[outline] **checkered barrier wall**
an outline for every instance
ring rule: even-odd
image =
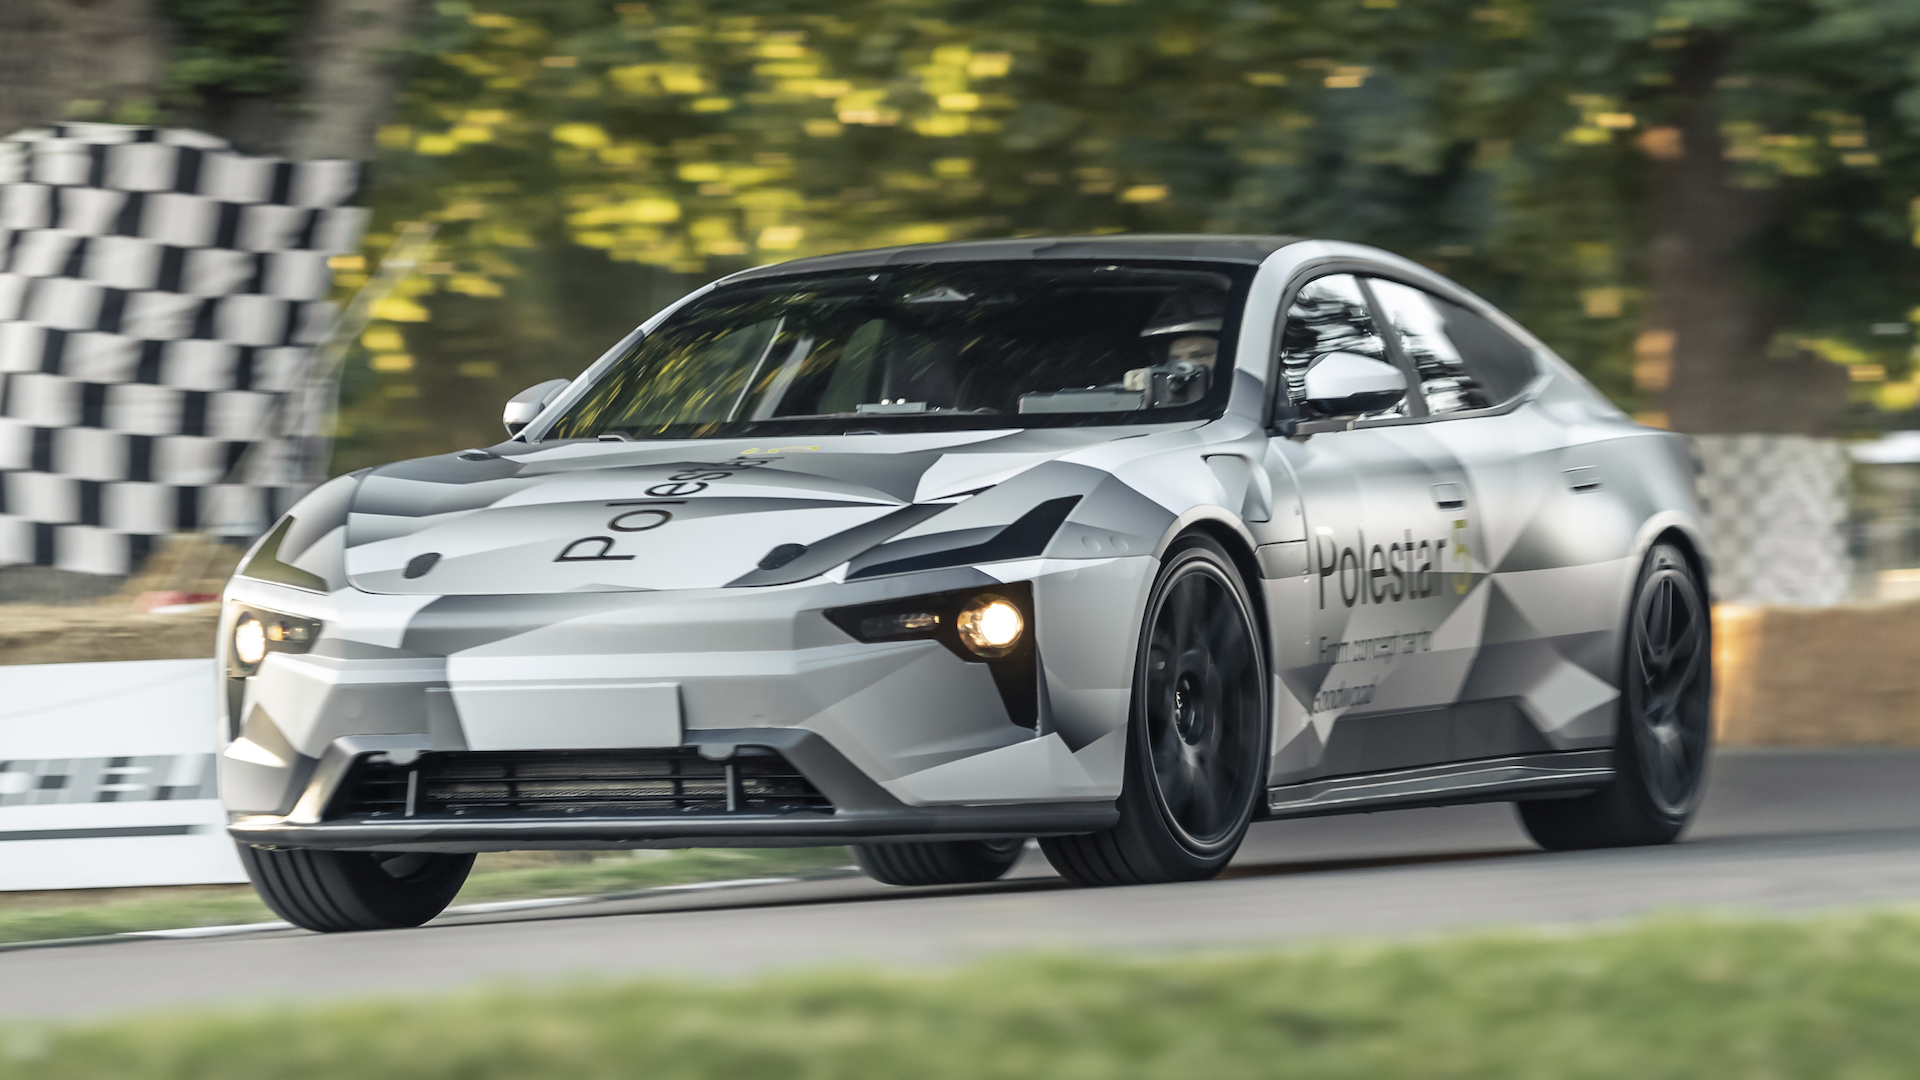
[[[128,574],[164,534],[206,526],[224,536],[247,537],[259,532],[325,472],[316,434],[325,391],[307,379],[312,352],[331,322],[329,255],[356,250],[366,211],[345,205],[358,187],[358,162],[295,162],[240,154],[222,140],[190,130],[68,123],[0,139],[0,565],[28,563],[99,574]]]
[[[1845,534],[1848,513],[1849,459],[1841,441],[1804,436],[1752,434],[1697,437],[1698,486],[1713,551],[1713,589],[1716,601],[1727,603],[1821,605],[1848,600],[1851,570]]]

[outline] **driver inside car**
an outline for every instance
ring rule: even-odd
[[[1218,337],[1222,327],[1222,309],[1218,297],[1195,292],[1183,292],[1165,299],[1139,334],[1153,354],[1161,366],[1129,370],[1121,385],[1128,390],[1148,391],[1156,372],[1171,376],[1183,387],[1191,382],[1197,368],[1206,371],[1199,378],[1200,393],[1209,385],[1218,354]]]
[[[1167,362],[1192,361],[1210,369],[1215,366],[1218,350],[1218,338],[1212,334],[1187,334],[1174,338],[1167,346]]]

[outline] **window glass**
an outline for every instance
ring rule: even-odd
[[[1447,333],[1465,358],[1468,366],[1494,403],[1498,404],[1518,394],[1539,372],[1532,350],[1499,328],[1491,321],[1471,310],[1441,301],[1447,316]]]
[[[1251,268],[1048,262],[932,264],[747,282],[719,289],[685,306],[619,358],[543,437],[717,438],[767,433],[824,433],[1170,422],[1221,415],[1231,385],[1232,349]]]
[[[1516,394],[1533,373],[1530,353],[1487,320],[1464,307],[1400,283],[1376,279],[1369,282],[1384,317],[1396,332],[1402,349],[1419,376],[1420,388],[1429,413],[1440,414],[1490,407]]]
[[[1305,416],[1305,373],[1318,359],[1332,352],[1352,352],[1391,364],[1383,337],[1378,331],[1356,278],[1342,274],[1317,278],[1303,286],[1292,301],[1282,333],[1280,361],[1285,392],[1275,411],[1280,418]],[[1363,419],[1408,415],[1406,399],[1388,409],[1365,415]]]

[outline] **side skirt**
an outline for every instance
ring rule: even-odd
[[[1269,818],[1286,818],[1506,800],[1558,793],[1575,794],[1602,786],[1614,777],[1611,748],[1521,755],[1308,781],[1268,789]]]

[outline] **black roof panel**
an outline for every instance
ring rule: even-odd
[[[1300,237],[1191,234],[1119,234],[1100,236],[1079,236],[967,241],[876,249],[800,259],[753,269],[730,277],[728,281],[754,280],[768,277],[879,266],[953,262],[1067,259],[1127,259],[1192,260],[1257,264],[1278,249],[1305,239]]]

